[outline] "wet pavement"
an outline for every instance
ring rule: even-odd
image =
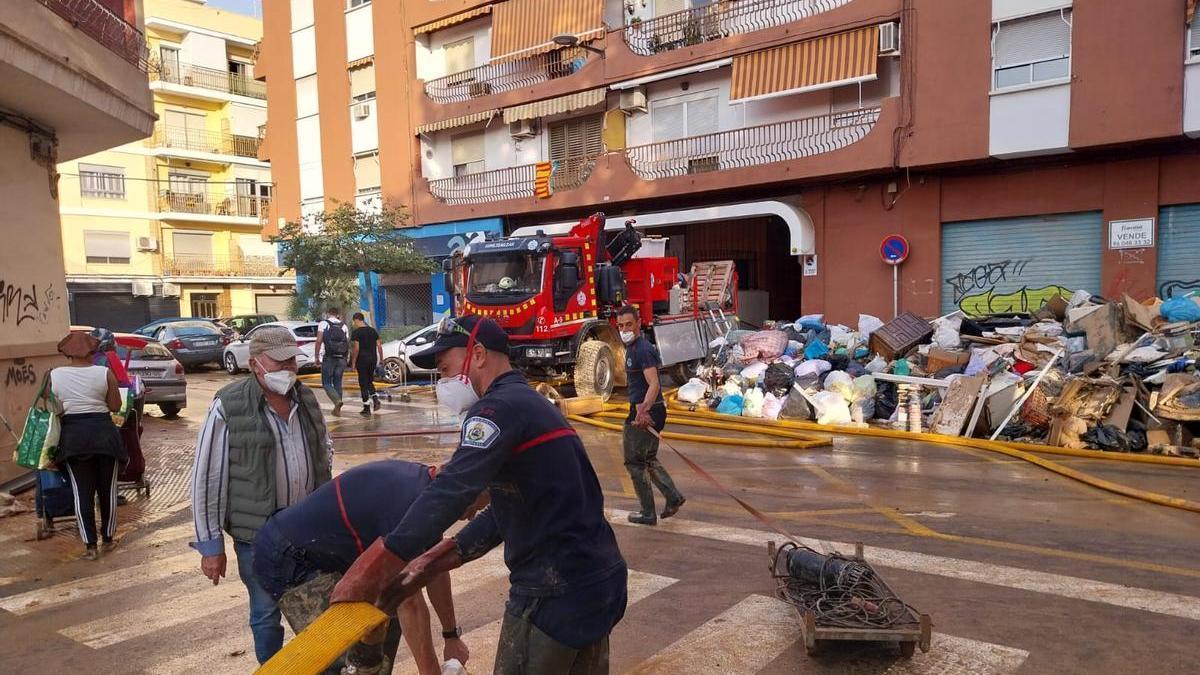
[[[777,519],[788,532],[849,552],[856,541],[903,600],[934,617],[934,647],[906,662],[890,648],[837,646],[811,658],[805,654],[795,613],[777,598],[767,568],[766,541],[782,539],[700,478],[666,448],[659,454],[689,501],[678,516],[653,528],[627,525],[623,514],[637,506],[621,461],[620,434],[579,425],[631,572],[629,610],[611,638],[614,673],[1069,673],[1200,672],[1193,639],[1200,620],[1200,516],[1098,491],[1014,459],[975,450],[856,437],[835,437],[832,446],[797,452],[683,442],[676,444],[739,496]],[[248,673],[254,669],[244,590],[234,575],[215,588],[199,574],[199,556],[187,547],[191,532],[187,493],[195,434],[213,393],[230,378],[215,371],[189,376],[189,406],[178,420],[164,420],[151,405],[144,436],[151,496],[129,494],[130,503],[120,508],[119,548],[95,564],[77,560],[82,547],[70,521],[50,540],[33,541],[34,519],[29,514],[0,520],[0,668],[3,672]],[[490,673],[506,588],[502,562],[494,554],[456,573],[456,607],[472,653],[471,672]],[[1200,499],[1200,469],[1056,458],[1065,465],[1117,482],[1194,500]],[[453,427],[456,419],[438,410],[427,394],[405,403],[393,398],[379,414],[364,420],[352,403],[328,423],[337,434]],[[337,441],[336,470],[384,457],[440,463],[453,451],[455,435],[429,435]],[[403,660],[397,672],[414,672]]]

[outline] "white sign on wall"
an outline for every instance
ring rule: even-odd
[[[1152,248],[1155,244],[1155,218],[1146,218],[1144,219],[1119,220],[1109,221],[1109,248],[1114,250]]]

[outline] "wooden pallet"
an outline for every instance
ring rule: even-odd
[[[694,311],[693,298],[697,301],[699,311],[705,311],[710,307],[730,308],[726,306],[726,298],[730,297],[730,287],[735,277],[735,267],[732,260],[693,263],[690,275],[692,286],[684,296],[681,304],[683,313],[690,314]]]

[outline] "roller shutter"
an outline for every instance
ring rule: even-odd
[[[941,261],[941,309],[944,314],[960,308],[972,316],[994,313],[1035,311],[1048,299],[1059,292],[1066,295],[1081,289],[1095,294],[1100,292],[1103,237],[1102,215],[1098,212],[945,223],[942,228]]]
[[[1157,246],[1158,252],[1157,291],[1162,298],[1194,292],[1200,293],[1200,204],[1189,205],[1165,207],[1160,211]]]
[[[273,314],[281,320],[286,320],[290,318],[289,307],[295,295],[272,294],[274,295],[262,294],[255,295],[256,312],[260,314]]]

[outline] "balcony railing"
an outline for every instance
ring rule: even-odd
[[[266,256],[187,254],[176,254],[169,256],[163,255],[163,275],[171,277],[269,277],[280,276],[283,271],[278,265],[275,256]]]
[[[435,102],[444,104],[463,101],[508,91],[568,76],[580,70],[587,63],[589,52],[576,48],[566,48],[512,61],[489,64],[429,81],[425,85],[425,91],[428,97]]]
[[[734,34],[748,33],[796,21],[825,12],[846,4],[852,0],[735,0],[727,2],[717,2],[627,25],[623,31],[625,42],[634,53],[646,56],[724,38]]]
[[[537,164],[525,165],[429,181],[430,192],[440,201],[452,205],[477,204],[513,199],[535,197]],[[596,157],[583,157],[556,161],[549,182],[550,191],[555,192],[577,189],[587,181],[596,163]]]
[[[256,158],[260,141],[257,137],[193,129],[163,125],[157,125],[152,139],[153,147],[170,148],[251,158]]]
[[[266,99],[266,86],[264,82],[260,82],[251,78],[226,71],[184,63],[159,62],[151,71],[152,80],[206,89],[253,98]]]
[[[42,4],[83,32],[122,58],[145,72],[148,65],[148,50],[143,33],[96,0],[37,0]]]
[[[864,138],[874,127],[880,116],[881,108],[875,107],[767,124],[627,148],[625,153],[631,168],[640,178],[648,180],[754,166],[798,159],[826,153],[848,146]]]
[[[158,211],[169,213],[181,213],[222,216],[262,218],[266,216],[270,201],[268,197],[253,195],[243,195],[230,192],[181,187],[177,189],[161,190],[158,196]]]

